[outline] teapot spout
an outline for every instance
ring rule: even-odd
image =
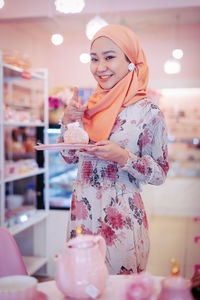
[[[53,257],[54,260],[57,261],[61,259],[61,255],[58,253],[56,253]]]

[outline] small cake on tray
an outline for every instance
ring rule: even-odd
[[[68,129],[67,130],[64,134],[64,143],[69,144],[88,144],[89,140],[89,137],[87,133],[84,129],[80,127],[80,123],[78,122],[73,122],[75,123],[70,123],[67,125]]]

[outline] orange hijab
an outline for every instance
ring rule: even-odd
[[[146,92],[148,81],[148,67],[146,62],[146,58],[142,49],[140,46],[137,36],[129,28],[119,25],[108,25],[99,30],[95,35],[91,43],[91,46],[96,39],[102,36],[109,38],[117,45],[118,45],[131,62],[135,64],[136,68],[132,71],[128,72],[128,74],[112,88],[109,90],[102,89],[98,83],[97,92],[92,95],[89,99],[87,108],[82,119],[84,127],[88,134],[91,140],[95,142],[108,139],[118,114],[126,107],[146,97]]]

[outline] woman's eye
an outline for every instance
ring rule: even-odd
[[[95,57],[91,58],[91,61],[96,62],[97,60],[97,58],[93,58]]]
[[[110,60],[110,59],[114,58],[114,56],[110,56],[112,55],[108,56],[107,55],[106,60]]]

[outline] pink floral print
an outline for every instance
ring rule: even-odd
[[[78,174],[72,198],[71,211],[71,215],[68,227],[68,239],[74,237],[77,226],[81,226],[83,230],[83,234],[99,234],[103,236],[106,242],[107,248],[106,262],[110,274],[127,274],[140,272],[145,270],[149,252],[148,220],[140,193],[141,184],[149,184],[158,185],[164,183],[169,167],[167,156],[167,132],[164,117],[159,108],[148,99],[144,99],[136,103],[127,107],[119,114],[117,118],[109,139],[129,151],[130,156],[125,166],[121,167],[115,163],[102,161],[94,157],[83,152],[68,152],[63,153],[65,159],[67,163],[78,163]],[[131,157],[131,152],[138,157],[136,159]]]
[[[111,225],[113,229],[122,229],[123,225],[123,218],[121,214],[117,211],[117,209],[112,207],[108,207],[106,210],[107,218],[108,223]]]

